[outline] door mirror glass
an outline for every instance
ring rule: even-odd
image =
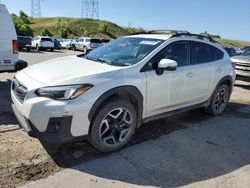
[[[158,67],[158,69],[169,70],[169,71],[173,71],[177,69],[177,62],[173,60],[169,59],[163,59],[159,62]]]

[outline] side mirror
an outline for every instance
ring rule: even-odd
[[[173,71],[177,69],[177,62],[173,60],[169,59],[162,59],[158,64],[158,69]]]

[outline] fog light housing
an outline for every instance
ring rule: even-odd
[[[51,118],[49,121],[46,132],[52,133],[56,133],[60,131],[62,122],[62,119],[60,118]]]

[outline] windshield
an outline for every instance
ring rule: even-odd
[[[86,58],[92,60],[101,62],[117,66],[128,66],[133,65],[137,63],[143,59],[150,53],[160,45],[165,40],[147,38],[127,37],[123,37],[114,40],[101,47],[94,50],[88,54],[87,53]]]

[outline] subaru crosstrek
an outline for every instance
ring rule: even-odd
[[[31,66],[17,73],[12,84],[11,92],[13,110],[23,129],[31,136],[53,143],[63,143],[78,139],[88,138],[94,147],[103,152],[113,151],[125,145],[130,139],[136,129],[144,122],[196,108],[203,108],[212,115],[218,115],[223,112],[227,104],[234,85],[235,75],[234,68],[229,56],[222,46],[214,41],[210,37],[182,32],[170,34],[154,33],[150,33],[121,37],[93,51],[86,55],[65,57],[51,60]]]

